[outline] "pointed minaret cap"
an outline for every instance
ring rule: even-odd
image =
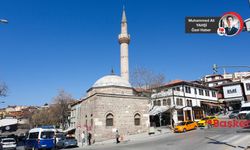
[[[126,23],[127,22],[125,10],[125,6],[123,6],[122,21],[122,23]]]

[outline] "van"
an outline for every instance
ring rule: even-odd
[[[240,111],[238,115],[238,118],[241,119],[246,119],[247,114],[249,114],[250,112],[250,103],[245,103],[243,104],[242,105]]]
[[[27,138],[25,142],[25,148],[26,150],[30,150],[49,149],[53,149],[55,146],[55,138],[54,138],[56,130],[51,128],[44,128],[40,127],[42,128],[34,128],[29,131],[28,134]]]

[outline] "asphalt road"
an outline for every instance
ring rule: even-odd
[[[127,143],[103,145],[91,146],[80,148],[75,149],[94,150],[237,150],[244,150],[247,145],[250,145],[250,129],[243,129],[215,128],[210,129],[199,129],[183,133],[168,134],[148,139],[143,139],[136,141],[132,141]]]

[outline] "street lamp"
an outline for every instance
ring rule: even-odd
[[[4,19],[0,19],[0,23],[4,23],[7,24],[8,22],[8,20]]]

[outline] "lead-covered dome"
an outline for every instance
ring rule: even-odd
[[[130,83],[126,80],[119,76],[115,75],[108,75],[106,76],[105,76],[96,81],[92,87],[94,88],[99,87],[115,86],[126,87],[132,88],[130,87],[132,87]]]

